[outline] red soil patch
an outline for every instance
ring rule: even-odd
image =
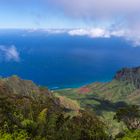
[[[79,90],[79,93],[82,94],[89,93],[91,90],[89,88],[85,87],[81,87]]]

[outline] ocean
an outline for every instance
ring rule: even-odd
[[[7,49],[0,49],[0,77],[8,77],[12,75],[17,75],[22,78],[32,80],[37,84],[48,87],[51,89],[55,89],[66,88],[77,87],[97,81],[100,82],[110,81],[114,76],[115,72],[124,67],[134,67],[140,65],[140,47],[134,47],[131,42],[127,41],[122,38],[117,38],[113,37],[109,38],[92,38],[84,36],[71,36],[65,33],[57,34],[51,34],[41,31],[12,30],[0,30],[0,45]],[[6,57],[11,52],[7,50],[13,45],[19,55],[19,61],[12,59],[13,55],[8,59]]]

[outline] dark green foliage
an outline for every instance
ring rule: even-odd
[[[116,120],[124,122],[125,125],[127,126],[128,130],[124,130],[126,131],[120,133],[116,136],[116,140],[140,140],[140,110],[139,106],[133,105],[129,106],[124,108],[122,108],[117,111],[115,117],[114,115],[114,119],[118,119]]]
[[[125,108],[122,108],[117,111],[115,117],[114,115],[114,119],[117,119],[119,121],[123,121],[126,125],[129,130],[133,130],[140,129],[140,110],[138,106],[134,105],[130,106],[129,106]]]
[[[32,110],[25,115],[21,114],[22,111],[18,109],[16,105],[11,100],[4,98],[0,100],[0,108],[1,112],[0,113],[2,117],[1,118],[1,126],[0,128],[2,133],[6,133],[10,135],[12,135],[18,131],[24,131],[29,138],[32,139],[43,139],[43,138],[47,140],[83,140],[107,140],[108,138],[107,134],[105,133],[105,129],[104,125],[97,117],[97,116],[92,113],[86,112],[84,111],[80,112],[79,116],[72,117],[72,118],[69,116],[65,117],[65,114],[61,111],[54,111],[53,113],[47,108],[41,109],[43,110],[39,112],[37,117],[33,115],[35,113],[31,113],[34,111],[34,106],[32,106]],[[36,106],[35,110],[38,110],[37,106]],[[31,116],[27,114],[32,114]],[[25,117],[30,116],[27,118]]]
[[[64,139],[65,140],[108,140],[109,138],[107,134],[105,132],[105,124],[102,123],[97,117],[97,116],[92,113],[83,111],[82,110],[79,116],[76,116],[70,119],[71,118],[63,118],[65,117],[61,115],[61,117],[59,116],[60,123],[61,122],[63,122],[61,126],[59,124],[59,126],[57,130],[59,131],[58,136],[57,135],[58,140]]]

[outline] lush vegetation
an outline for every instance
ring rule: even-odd
[[[13,77],[9,79],[3,79],[0,83],[0,139],[5,140],[95,140],[93,139],[100,140],[108,140],[110,137],[106,130],[106,126],[103,121],[100,120],[93,112],[81,110],[77,104],[69,99],[61,97],[55,97],[50,91],[45,88],[35,86],[31,81],[23,81],[16,77]],[[70,115],[72,111],[77,111],[76,115]],[[71,102],[73,106],[70,108]],[[68,102],[63,101],[67,100]]]
[[[127,127],[128,128],[124,131],[119,133],[116,137],[117,140],[140,140],[140,108],[138,106],[134,105],[130,106],[124,108],[120,108],[119,110],[117,110],[115,117],[114,115],[114,119],[115,119],[120,122],[120,121],[124,122],[124,123]]]
[[[105,131],[105,126],[103,122],[94,114],[89,112],[84,111],[80,111],[78,116],[65,116],[63,109],[59,108],[56,110],[55,106],[50,105],[46,105],[39,102],[32,102],[28,99],[28,105],[25,98],[21,96],[20,99],[14,100],[8,97],[9,98],[0,98],[0,131],[0,139],[13,140],[24,140],[28,139],[35,140],[84,140],[95,140],[93,139],[102,140],[107,140],[109,137]]]
[[[140,96],[140,80],[140,71],[137,67],[135,70],[124,69],[116,74],[115,78],[113,81],[106,83],[94,83],[80,88],[59,90],[57,91],[50,91],[44,87],[38,87],[31,81],[22,80],[15,76],[8,78],[4,79],[0,79],[0,140],[140,140],[140,110],[139,106]]]

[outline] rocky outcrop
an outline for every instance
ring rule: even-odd
[[[140,89],[140,67],[136,67],[134,68],[124,68],[116,73],[115,78],[115,79],[120,81],[124,81],[128,83],[134,84],[135,87],[139,89]]]

